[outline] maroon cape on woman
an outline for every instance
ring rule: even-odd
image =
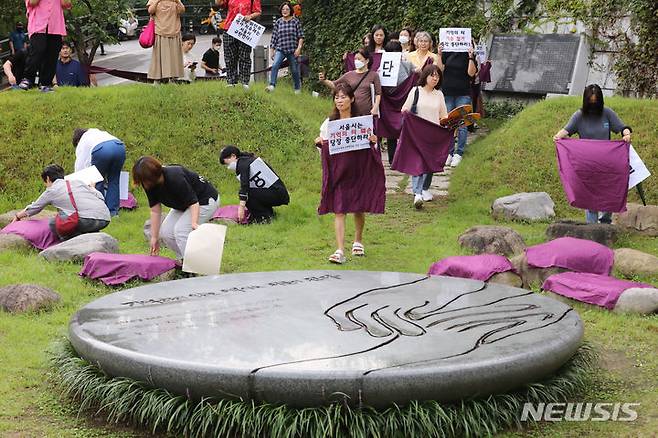
[[[404,112],[403,117],[403,122],[395,157],[390,168],[414,176],[426,173],[442,172],[449,152],[454,131],[440,126],[409,112]]]
[[[330,155],[328,142],[324,140],[321,151],[323,176],[321,198],[317,214],[338,213],[384,213],[385,205],[385,175],[380,152],[374,145],[366,149]]]
[[[414,73],[396,87],[384,87],[380,104],[380,117],[376,119],[375,128],[375,133],[378,137],[385,138],[399,138],[402,126],[402,115],[401,110],[411,89],[415,86],[418,79],[418,74]]]

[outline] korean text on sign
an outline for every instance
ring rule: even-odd
[[[396,87],[400,68],[402,54],[399,52],[384,52],[382,55],[378,73],[380,77],[381,86],[392,87]]]
[[[329,121],[328,130],[328,136],[329,154],[332,155],[370,148],[370,144],[369,137],[374,134],[373,123],[373,118],[371,115],[365,116]]]
[[[248,21],[245,20],[243,15],[238,14],[231,24],[227,32],[231,36],[248,45],[254,48],[258,43],[265,30],[265,27],[258,23],[252,20]]]
[[[440,45],[444,52],[467,52],[471,46],[472,37],[471,36],[471,28],[440,28],[439,37]]]

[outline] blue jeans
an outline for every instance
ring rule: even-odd
[[[613,215],[609,212],[603,212],[599,221],[599,211],[594,211],[586,210],[586,222],[589,224],[595,224],[599,223],[609,224],[613,222],[611,217]]]
[[[293,77],[294,89],[299,91],[301,88],[301,81],[299,65],[294,53],[285,53],[279,50],[276,50],[272,66],[270,80],[270,86],[276,86],[278,74],[279,69],[284,59],[287,58],[289,62],[289,68]]]
[[[456,154],[462,156],[464,153],[465,148],[467,139],[467,127],[463,126],[458,129],[457,143],[457,147],[455,151],[454,138],[450,149],[450,155]],[[449,112],[458,107],[463,105],[472,104],[471,97],[467,95],[463,96],[444,96],[446,105],[448,112]]]
[[[432,173],[428,173],[417,176],[412,176],[412,190],[415,195],[421,195],[423,190],[428,190],[430,186],[433,175]]]
[[[104,195],[105,202],[112,216],[118,215],[120,202],[120,190],[119,183],[121,171],[126,158],[126,153],[125,146],[121,141],[115,140],[111,140],[99,144],[94,147],[91,155],[92,161],[92,165],[95,165],[101,174],[107,181],[107,189],[104,180],[96,184],[96,189]]]

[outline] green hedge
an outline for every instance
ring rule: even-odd
[[[363,36],[369,31],[374,24],[381,24],[390,30],[398,30],[406,26],[419,30],[425,30],[438,37],[440,27],[471,27],[475,37],[486,27],[484,13],[477,0],[403,0],[399,1],[387,0],[364,0],[360,1],[346,0],[306,0],[303,4],[303,22],[305,34],[306,50],[310,58],[313,71],[325,70],[329,78],[336,78],[341,73],[343,53],[357,49]]]

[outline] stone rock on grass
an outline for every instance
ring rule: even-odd
[[[554,203],[548,194],[544,192],[532,192],[530,193],[519,193],[499,198],[494,201],[492,205],[492,214],[494,218],[528,221],[537,221],[550,219],[555,216],[554,209]]]
[[[6,226],[14,220],[15,214],[23,210],[12,210],[2,214],[0,214],[0,230]],[[49,219],[55,216],[57,212],[51,211],[45,211],[45,210],[31,217],[31,219]]]
[[[461,246],[470,249],[476,254],[481,254],[485,253],[502,255],[508,257],[522,252],[526,247],[525,242],[521,236],[511,228],[498,226],[475,226],[465,231],[458,239]]]
[[[143,233],[145,238],[147,242],[150,241],[151,235],[151,223],[150,219],[147,219],[144,223],[143,229]],[[161,223],[164,222],[166,215],[161,216]]]
[[[587,224],[582,222],[570,221],[559,221],[549,225],[546,231],[547,240],[552,240],[563,237],[570,237],[590,240],[607,246],[612,247],[617,239],[619,229],[617,226],[609,224]]]
[[[0,288],[0,307],[6,311],[12,313],[22,313],[30,311],[49,309],[55,304],[60,301],[60,296],[53,290],[39,285],[29,284],[17,284]]]
[[[0,252],[10,250],[23,249],[28,249],[32,247],[29,241],[15,234],[0,234]]]
[[[622,248],[614,250],[614,268],[627,277],[631,277],[635,275],[658,275],[658,257],[636,250],[628,248]]]
[[[49,261],[83,261],[86,256],[92,252],[119,253],[118,241],[110,235],[102,232],[97,233],[89,233],[80,235],[53,246],[41,252],[40,255]]]
[[[508,285],[508,286],[521,288],[523,284],[522,278],[518,274],[509,271],[507,272],[498,273],[492,276],[488,281],[490,283],[494,283]]]
[[[530,267],[527,262],[526,254],[524,253],[516,256],[510,259],[511,264],[513,265],[516,271],[520,276],[522,280],[522,284],[524,288],[529,288],[534,285],[541,286],[548,277],[558,273],[566,272],[569,270],[557,267],[541,268]]]
[[[613,311],[617,313],[633,313],[646,315],[658,312],[658,289],[650,288],[632,288],[624,291],[619,298]]]
[[[613,214],[613,223],[626,231],[630,231],[649,236],[658,236],[658,206],[654,205],[649,205],[645,206],[633,203],[628,203],[626,212],[619,214]]]

